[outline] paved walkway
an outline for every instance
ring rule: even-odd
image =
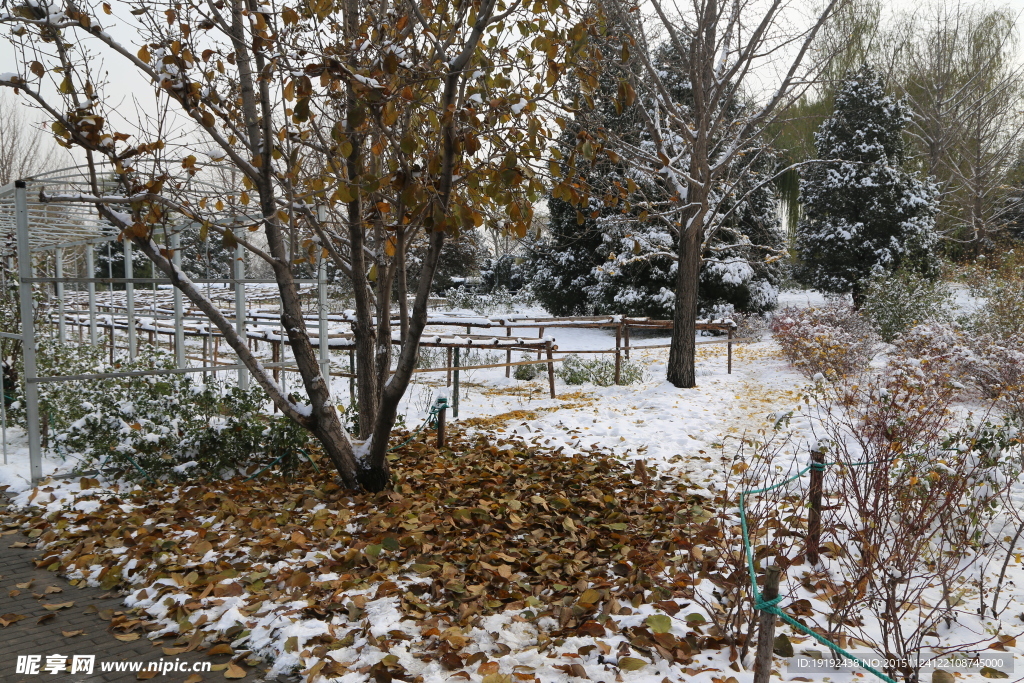
[[[97,589],[75,587],[53,573],[36,567],[32,561],[37,558],[34,549],[11,549],[12,544],[27,539],[19,532],[0,536],[0,619],[12,614],[27,617],[3,627],[0,620],[0,680],[4,683],[40,683],[44,681],[58,683],[121,683],[138,680],[152,680],[162,683],[182,683],[193,675],[192,665],[200,663],[222,664],[229,659],[226,655],[211,658],[195,652],[166,657],[160,646],[170,646],[174,640],[154,643],[142,631],[139,640],[121,642],[108,629],[109,612],[124,610],[119,597]],[[188,671],[171,671],[153,676],[124,671],[101,671],[103,663],[178,662],[188,667]],[[45,669],[47,656],[64,655],[69,665],[74,655],[95,655],[93,674],[64,672],[53,674]],[[39,656],[37,673],[17,673],[18,656]],[[222,671],[207,671],[198,674],[205,683],[225,680]],[[43,608],[44,604],[57,604],[73,600],[74,606],[53,612]],[[0,521],[4,521],[7,499],[0,493]],[[254,683],[263,678],[254,669],[244,680]],[[50,586],[61,590],[48,593],[44,593]],[[39,623],[40,617],[55,615]]]

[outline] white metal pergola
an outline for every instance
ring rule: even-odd
[[[169,313],[153,316],[172,319],[176,368],[63,376],[39,376],[36,355],[37,332],[34,313],[33,287],[52,284],[56,307],[56,336],[65,343],[70,317],[66,308],[66,285],[85,286],[90,344],[99,343],[96,284],[125,286],[121,319],[127,332],[128,358],[134,361],[138,352],[136,286],[154,287],[171,284],[168,278],[134,278],[131,240],[123,240],[125,271],[123,278],[95,278],[94,247],[102,243],[116,244],[120,231],[101,219],[92,203],[43,201],[42,194],[92,196],[88,168],[73,167],[20,179],[0,188],[0,256],[18,261],[20,330],[0,330],[0,337],[20,341],[22,346],[28,444],[32,482],[42,479],[42,446],[39,404],[39,385],[44,383],[155,375],[235,371],[239,388],[248,388],[249,374],[242,363],[190,366],[186,353],[186,321],[205,318],[186,314],[182,292],[172,287],[173,308]],[[216,280],[219,285],[230,283],[233,289],[233,316],[236,329],[243,338],[247,336],[246,284],[272,284],[246,278],[242,246],[236,244],[231,280]],[[328,339],[326,260],[320,261],[316,280],[299,280],[300,284],[315,284],[318,291],[319,339]],[[84,247],[86,277],[68,277],[64,271],[65,250]],[[33,256],[50,251],[53,255],[54,271],[52,276],[41,276],[34,271]],[[181,267],[180,231],[169,234],[172,263]],[[6,463],[7,416],[4,402],[0,401],[4,457]],[[325,373],[329,372],[329,343],[320,345],[321,362]],[[279,362],[264,365],[286,367],[283,351]],[[115,324],[111,315],[110,325],[112,349]],[[215,197],[217,188],[210,186],[210,195]],[[266,315],[259,321],[266,327]],[[0,375],[0,393],[3,389],[3,379]]]

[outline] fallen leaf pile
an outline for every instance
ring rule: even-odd
[[[687,602],[689,580],[674,571],[691,529],[707,518],[700,498],[681,480],[650,469],[636,470],[601,452],[572,457],[501,435],[469,435],[456,431],[443,451],[417,440],[393,454],[394,487],[384,493],[354,495],[319,473],[288,480],[268,474],[250,483],[239,479],[200,485],[128,489],[83,478],[82,490],[62,499],[53,487],[38,488],[30,506],[8,520],[43,551],[36,564],[69,577],[71,584],[125,590],[135,611],[111,619],[112,632],[125,641],[144,631],[178,638],[167,654],[210,648],[209,654],[237,654],[226,674],[245,676],[236,663],[273,659],[301,668],[311,682],[358,671],[380,683],[421,678],[410,673],[410,662],[439,665],[447,674],[492,683],[539,679],[529,666],[510,671],[487,659],[510,650],[496,638],[481,646],[479,635],[492,623],[531,634],[533,650],[550,658],[561,652],[555,668],[575,676],[587,676],[586,664],[619,673],[658,663],[683,671],[701,650],[723,646],[699,615],[675,616]],[[582,638],[591,643],[565,654],[560,646]],[[54,611],[72,605],[68,602],[45,605]]]

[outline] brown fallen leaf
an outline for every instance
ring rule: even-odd
[[[512,680],[512,676],[507,674],[493,673],[483,676],[482,683],[511,683]]]
[[[174,656],[182,653],[187,651],[187,647],[164,647],[163,652],[165,656]]]
[[[213,593],[215,597],[230,597],[239,596],[244,593],[244,588],[238,582],[227,582],[229,583],[217,584],[214,588]]]
[[[203,677],[199,674],[195,673],[186,678],[183,683],[200,683],[203,681]]]
[[[221,643],[214,646],[207,651],[206,655],[234,654],[234,651],[231,646],[225,643]]]
[[[46,623],[56,618],[56,613],[50,613],[42,616],[37,620],[37,624],[41,624]]]
[[[20,595],[21,591],[16,589],[12,589],[9,593],[9,597],[12,598],[16,597]]]
[[[63,592],[63,588],[56,586],[49,586],[43,590],[43,594],[50,594],[59,593]]]
[[[73,637],[85,634],[83,630],[64,631],[62,629],[62,635],[65,637]]]
[[[128,642],[138,640],[141,636],[137,633],[128,633],[126,634],[115,634],[115,638],[120,641],[124,642]]]
[[[233,662],[230,662],[227,667],[224,673],[224,677],[230,679],[241,679],[246,677],[247,671]]]
[[[10,545],[9,548],[19,549],[23,549],[31,547],[34,547],[34,544],[30,544],[25,542],[17,542]]]
[[[24,615],[15,614],[11,613],[0,616],[0,627],[5,627],[20,620],[28,618]]]
[[[42,606],[43,608],[51,611],[55,611],[72,607],[75,604],[74,601],[70,601],[62,603],[57,603],[43,604]]]
[[[159,672],[152,670],[145,670],[137,673],[137,680],[145,680],[150,679],[155,677]]]
[[[33,582],[34,584],[34,580],[30,580],[30,581],[22,583],[19,583],[15,584],[16,588],[23,589],[31,589]]]

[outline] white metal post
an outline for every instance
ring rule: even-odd
[[[26,182],[18,180],[15,184],[15,207],[16,217],[18,266],[20,283],[19,287],[23,361],[30,468],[30,476],[33,483],[42,478],[42,461],[39,415],[37,376],[32,285],[28,282],[32,277],[31,251],[29,241],[28,208]]]
[[[130,361],[134,361],[136,357],[137,338],[135,321],[134,300],[134,285],[129,281],[134,277],[133,268],[133,254],[132,243],[130,238],[125,237],[123,242],[124,248],[124,273],[126,280],[130,280],[125,284],[128,336],[128,348]]]
[[[330,373],[329,336],[327,312],[327,261],[321,253],[318,270],[318,306],[319,328],[319,344],[321,369],[325,383],[330,389]]]
[[[245,287],[244,283],[245,273],[244,253],[243,248],[240,244],[236,244],[233,265],[234,289],[236,331],[244,344],[246,339],[246,328],[245,324],[247,311],[245,297]],[[249,387],[249,372],[243,367],[238,370],[238,387],[246,391]]]
[[[0,428],[2,428],[2,445],[4,464],[8,464],[7,433],[6,394],[6,389],[4,382],[3,364],[7,359],[0,357],[0,396],[2,396],[2,400],[0,400]],[[13,263],[9,257],[5,259],[5,267],[0,270],[0,286],[2,286],[4,291],[7,291],[6,273],[12,268]]]
[[[87,275],[86,276],[89,280],[87,285],[90,333],[90,343],[95,346],[98,340],[97,330],[96,309],[96,287],[95,282],[91,280],[95,277],[94,250],[92,245],[86,245],[85,250],[85,255]]]
[[[60,281],[64,276],[63,265],[63,248],[59,247],[55,249],[55,276],[57,280],[55,287],[55,294],[57,298],[58,312],[58,340],[62,345],[66,342],[65,301],[65,292],[64,283]]]
[[[180,369],[186,367],[183,314],[183,302],[181,290],[174,286],[173,291],[173,301],[175,324],[175,358],[176,366]],[[172,263],[175,268],[180,271],[181,265],[181,242],[180,233],[176,232],[171,234]]]
[[[319,330],[319,346],[322,376],[329,392],[331,387],[329,336],[327,313],[327,260],[324,255],[324,250],[322,244],[319,248],[318,271],[318,308]],[[321,224],[325,221],[326,211],[326,206],[322,204],[317,207],[318,211],[318,219]]]

